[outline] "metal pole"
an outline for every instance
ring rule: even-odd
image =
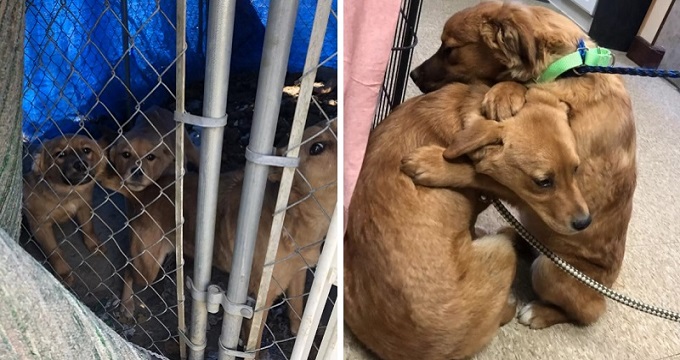
[[[271,0],[265,36],[263,53],[259,76],[249,147],[250,151],[261,154],[271,154],[273,145],[287,67],[299,0]],[[245,170],[241,202],[239,212],[234,253],[227,294],[228,301],[234,304],[246,304],[254,251],[268,173],[268,166],[248,161]],[[243,318],[238,315],[229,314],[225,312],[220,340],[219,360],[234,359],[228,350],[236,350]]]
[[[198,204],[193,287],[195,292],[206,292],[210,279],[212,263],[215,223],[222,143],[224,127],[204,127],[202,131],[198,193]],[[210,0],[209,12],[206,63],[204,90],[203,118],[223,118],[226,114],[226,110],[235,7],[236,0]],[[190,353],[190,360],[203,360],[206,341],[207,319],[207,307],[205,297],[193,298],[192,304],[190,338],[193,348]]]
[[[286,156],[297,158],[305,126],[320,57],[331,9],[332,0],[318,0],[317,7],[305,64],[289,142],[289,151]],[[276,205],[276,214],[272,222],[267,252],[265,258],[264,264],[273,264],[264,267],[262,274],[255,309],[264,308],[270,285],[280,238],[285,218],[285,209],[287,205],[295,172],[295,168],[285,168],[282,175]],[[245,349],[249,351],[259,348],[260,344],[256,344],[261,328],[261,322],[264,311],[256,311],[253,317],[252,324]]]
[[[335,208],[327,234],[323,250],[319,259],[315,273],[315,279],[309,294],[295,344],[291,355],[291,359],[307,359],[311,348],[319,321],[323,312],[327,297],[331,286],[335,281],[337,274],[337,257],[340,232],[340,224],[339,215],[341,212],[341,202],[337,202]]]

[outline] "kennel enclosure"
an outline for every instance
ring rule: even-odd
[[[296,206],[287,202],[292,179],[297,173],[290,158],[296,158],[305,123],[324,123],[327,129],[337,116],[334,88],[327,92],[317,84],[332,84],[337,61],[337,3],[329,0],[200,2],[195,0],[151,3],[136,0],[52,2],[38,0],[26,2],[25,70],[23,107],[24,169],[29,172],[32,155],[45,139],[76,133],[95,138],[114,133],[113,141],[127,141],[123,135],[152,104],[175,111],[176,131],[159,135],[166,138],[174,137],[175,181],[153,200],[174,202],[176,226],[159,241],[167,241],[172,232],[176,238],[174,261],[164,262],[160,277],[135,292],[135,297],[146,305],[144,314],[137,314],[132,324],[121,323],[117,314],[122,270],[131,263],[128,255],[130,223],[125,200],[110,190],[96,189],[92,218],[97,234],[109,251],[105,258],[93,256],[82,248],[79,229],[83,224],[66,224],[60,228],[63,248],[78,280],[71,291],[124,337],[141,346],[173,358],[250,357],[260,347],[250,334],[245,350],[238,347],[242,315],[262,316],[264,305],[258,297],[255,309],[247,310],[248,281],[259,282],[261,290],[277,284],[274,278],[250,279],[250,265],[268,167],[285,165],[270,243],[274,256],[287,207]],[[265,351],[276,358],[306,358],[311,348],[318,353],[319,343],[314,341],[322,311],[332,309],[334,295],[329,295],[334,278],[334,264],[337,238],[327,237],[316,272],[312,263],[306,272],[314,277],[297,340],[279,319],[275,330],[266,325]],[[218,273],[211,267],[218,180],[224,157],[244,159],[246,178],[231,277]],[[196,245],[193,267],[184,266],[182,238],[194,235],[184,232],[184,145],[185,135],[200,145],[199,182]],[[207,296],[209,284],[227,288],[224,298],[230,299],[228,310],[213,314],[215,302]],[[233,88],[246,88],[258,78],[250,100],[230,106]],[[297,88],[297,94],[288,96],[286,104],[295,109],[293,114],[280,114],[283,86]],[[50,255],[42,253],[25,231],[23,245],[41,261]],[[275,141],[284,142],[291,133],[286,157],[271,157]],[[271,309],[269,319],[280,317],[289,300],[286,296]],[[321,349],[332,349],[334,340],[328,335],[321,344]],[[334,333],[335,311],[328,322],[328,334]],[[338,222],[326,213],[332,229]],[[318,81],[317,70],[321,67],[325,78]],[[238,123],[228,116],[237,113]],[[330,352],[319,352],[319,356],[329,356]],[[273,258],[265,264],[274,267]]]

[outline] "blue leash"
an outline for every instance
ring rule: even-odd
[[[618,67],[606,66],[591,66],[585,65],[574,69],[573,70],[577,75],[589,73],[599,73],[614,74],[629,75],[649,77],[676,78],[680,78],[680,71],[670,70],[663,70],[639,68]]]

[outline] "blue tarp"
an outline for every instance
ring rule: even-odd
[[[27,2],[25,52],[24,115],[23,132],[26,140],[32,141],[37,138],[50,138],[59,134],[77,131],[83,118],[92,119],[102,115],[111,115],[120,120],[125,120],[126,106],[139,104],[142,109],[169,100],[175,90],[175,41],[176,1],[120,0],[75,0],[71,1],[31,0]],[[259,70],[269,0],[237,0],[236,6],[231,73]],[[187,0],[187,83],[202,80],[204,74],[207,19],[208,10],[207,1]],[[289,72],[302,71],[315,13],[316,0],[300,0],[300,4],[288,67]],[[337,52],[337,20],[331,15],[321,57],[322,61]],[[129,32],[129,66],[126,65],[125,26]],[[325,66],[337,68],[337,57],[333,57]],[[337,9],[337,0],[333,0],[333,10]]]

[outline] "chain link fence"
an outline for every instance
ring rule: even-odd
[[[24,100],[24,200],[22,246],[54,273],[80,301],[129,341],[173,359],[185,357],[184,320],[191,317],[192,291],[185,296],[184,277],[193,278],[195,230],[203,226],[196,218],[202,127],[174,122],[179,109],[202,117],[208,12],[207,1],[151,2],[125,0],[56,2],[29,0],[27,6]],[[305,0],[300,3],[274,144],[283,156],[301,158],[298,168],[271,169],[259,233],[268,235],[258,241],[250,285],[255,291],[261,283],[270,282],[269,291],[260,292],[254,317],[267,313],[263,326],[251,326],[262,333],[262,341],[247,348],[250,353],[260,349],[274,359],[291,357],[306,298],[314,280],[315,269],[335,206],[337,137],[336,47],[328,44],[336,39],[337,15],[333,9],[321,31],[320,59],[303,68],[312,31],[316,1]],[[233,61],[221,158],[220,188],[241,182],[255,109],[258,72],[244,60]],[[210,283],[226,289],[229,283],[228,248],[232,247],[238,208],[228,205],[240,196],[238,185],[225,191],[229,200],[217,203],[216,244]],[[235,6],[251,17],[237,16],[236,25],[251,20],[256,31],[242,31],[234,36],[233,59],[262,57],[262,43],[250,39],[265,36],[267,8],[257,1],[239,0]],[[208,315],[206,359],[217,355],[223,311]],[[314,335],[310,357],[317,353],[337,293],[334,288],[327,296],[327,308]],[[273,245],[273,258],[266,257],[271,223],[284,216],[279,245]],[[176,52],[175,35],[181,25],[188,46]],[[268,302],[267,293],[278,295]],[[176,207],[184,217],[175,217]],[[254,299],[259,291],[248,292]]]

